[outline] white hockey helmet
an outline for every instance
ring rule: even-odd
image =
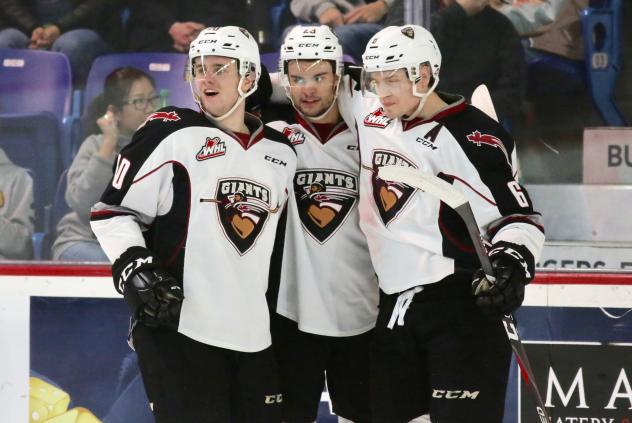
[[[334,94],[331,104],[319,116],[305,116],[308,120],[315,121],[323,119],[335,105],[338,94],[339,82],[343,72],[343,50],[336,36],[329,27],[325,25],[315,26],[303,26],[297,25],[286,36],[280,50],[279,68],[280,80],[281,84],[285,89],[288,98],[297,111],[302,114],[295,104],[292,98],[290,83],[288,76],[288,63],[293,60],[306,60],[329,61],[333,63],[332,68],[334,77],[337,81],[334,90]]]
[[[413,95],[421,98],[420,105],[415,115],[419,113],[427,97],[436,87],[439,81],[439,73],[441,65],[441,54],[433,35],[426,29],[418,25],[405,25],[403,26],[390,26],[381,30],[370,39],[362,56],[363,62],[363,73],[367,74],[372,72],[389,71],[400,69],[405,69],[412,84]],[[417,93],[416,84],[420,75],[420,67],[425,64],[429,64],[433,81],[427,93]]]
[[[335,65],[333,70],[335,75],[341,75],[343,67],[343,53],[342,48],[337,38],[328,26],[323,25],[317,26],[299,26],[294,27],[286,36],[280,50],[279,71],[282,75],[287,75],[287,62],[290,60],[331,60]]]
[[[428,62],[431,68],[433,77],[438,79],[441,62],[441,54],[434,38],[428,30],[418,25],[406,25],[401,27],[395,26],[390,26],[381,30],[370,39],[362,56],[364,69],[368,72],[393,70],[403,68],[408,70],[410,79],[414,81],[419,75],[419,66]]]
[[[225,26],[223,27],[209,27],[201,31],[194,41],[190,44],[187,67],[187,79],[192,83],[193,79],[193,62],[195,58],[205,56],[221,56],[236,59],[238,63],[238,70],[240,77],[238,87],[239,99],[227,113],[219,117],[212,116],[203,109],[199,96],[192,87],[194,98],[205,113],[214,119],[221,120],[230,114],[242,101],[256,90],[261,73],[261,65],[258,44],[246,29],[235,26]],[[254,72],[254,85],[246,93],[242,91],[241,86],[246,76]]]

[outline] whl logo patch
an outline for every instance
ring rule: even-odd
[[[291,127],[285,127],[282,132],[285,137],[294,145],[304,144],[306,138],[303,132],[295,128]]]
[[[370,127],[383,128],[389,125],[392,119],[384,115],[383,108],[381,107],[373,112],[367,115],[364,119],[364,126]]]
[[[218,180],[216,196],[217,209],[222,228],[227,238],[240,255],[247,253],[253,246],[261,233],[270,213],[270,189],[251,180],[232,178]]]
[[[414,193],[416,189],[399,182],[386,181],[377,177],[379,168],[383,166],[388,166],[393,165],[417,168],[414,164],[399,154],[385,150],[374,150],[372,159],[373,173],[372,179],[373,193],[373,197],[378,209],[381,219],[386,226],[395,218],[406,205]]]
[[[310,169],[297,171],[294,180],[294,188],[300,219],[305,230],[320,244],[324,244],[342,225],[357,201],[359,192],[356,175],[342,171],[326,169]]]
[[[226,151],[226,146],[224,142],[218,137],[212,137],[214,138],[207,137],[205,143],[196,155],[196,160],[201,161],[224,155],[225,155]]]

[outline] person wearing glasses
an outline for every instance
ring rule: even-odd
[[[61,219],[57,227],[57,237],[52,248],[52,258],[56,260],[71,261],[107,261],[107,258],[91,230],[89,225],[90,207],[96,203],[112,176],[112,168],[116,157],[121,149],[130,142],[132,135],[150,114],[160,106],[161,101],[151,76],[138,69],[130,67],[123,67],[114,70],[106,77],[103,93],[92,102],[86,114],[90,134],[83,142],[67,173],[66,201],[72,210]]]

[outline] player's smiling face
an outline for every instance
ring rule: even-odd
[[[326,112],[335,99],[335,91],[338,80],[334,73],[330,62],[321,60],[293,60],[288,62],[288,73],[289,91],[293,104],[301,113],[307,117],[317,117]]]
[[[220,56],[204,56],[193,59],[193,75],[195,79],[195,90],[200,99],[201,104],[207,112],[214,116],[220,116],[228,112],[238,99],[239,95],[237,89],[240,79],[238,68],[238,62],[236,59]],[[245,80],[242,89],[245,93],[253,82]]]

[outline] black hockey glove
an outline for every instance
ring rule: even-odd
[[[122,293],[134,318],[148,326],[156,327],[160,326],[177,329],[182,302],[184,298],[181,284],[172,276],[159,266],[150,250],[143,247],[135,246],[128,249],[113,264],[112,271],[115,287],[119,293]]]
[[[496,279],[493,283],[487,280],[481,268],[475,273],[472,284],[472,288],[477,304],[486,315],[502,315],[511,313],[523,303],[525,286],[533,279],[535,266],[533,255],[526,247],[508,242],[500,241],[493,246],[489,253],[490,258]]]

